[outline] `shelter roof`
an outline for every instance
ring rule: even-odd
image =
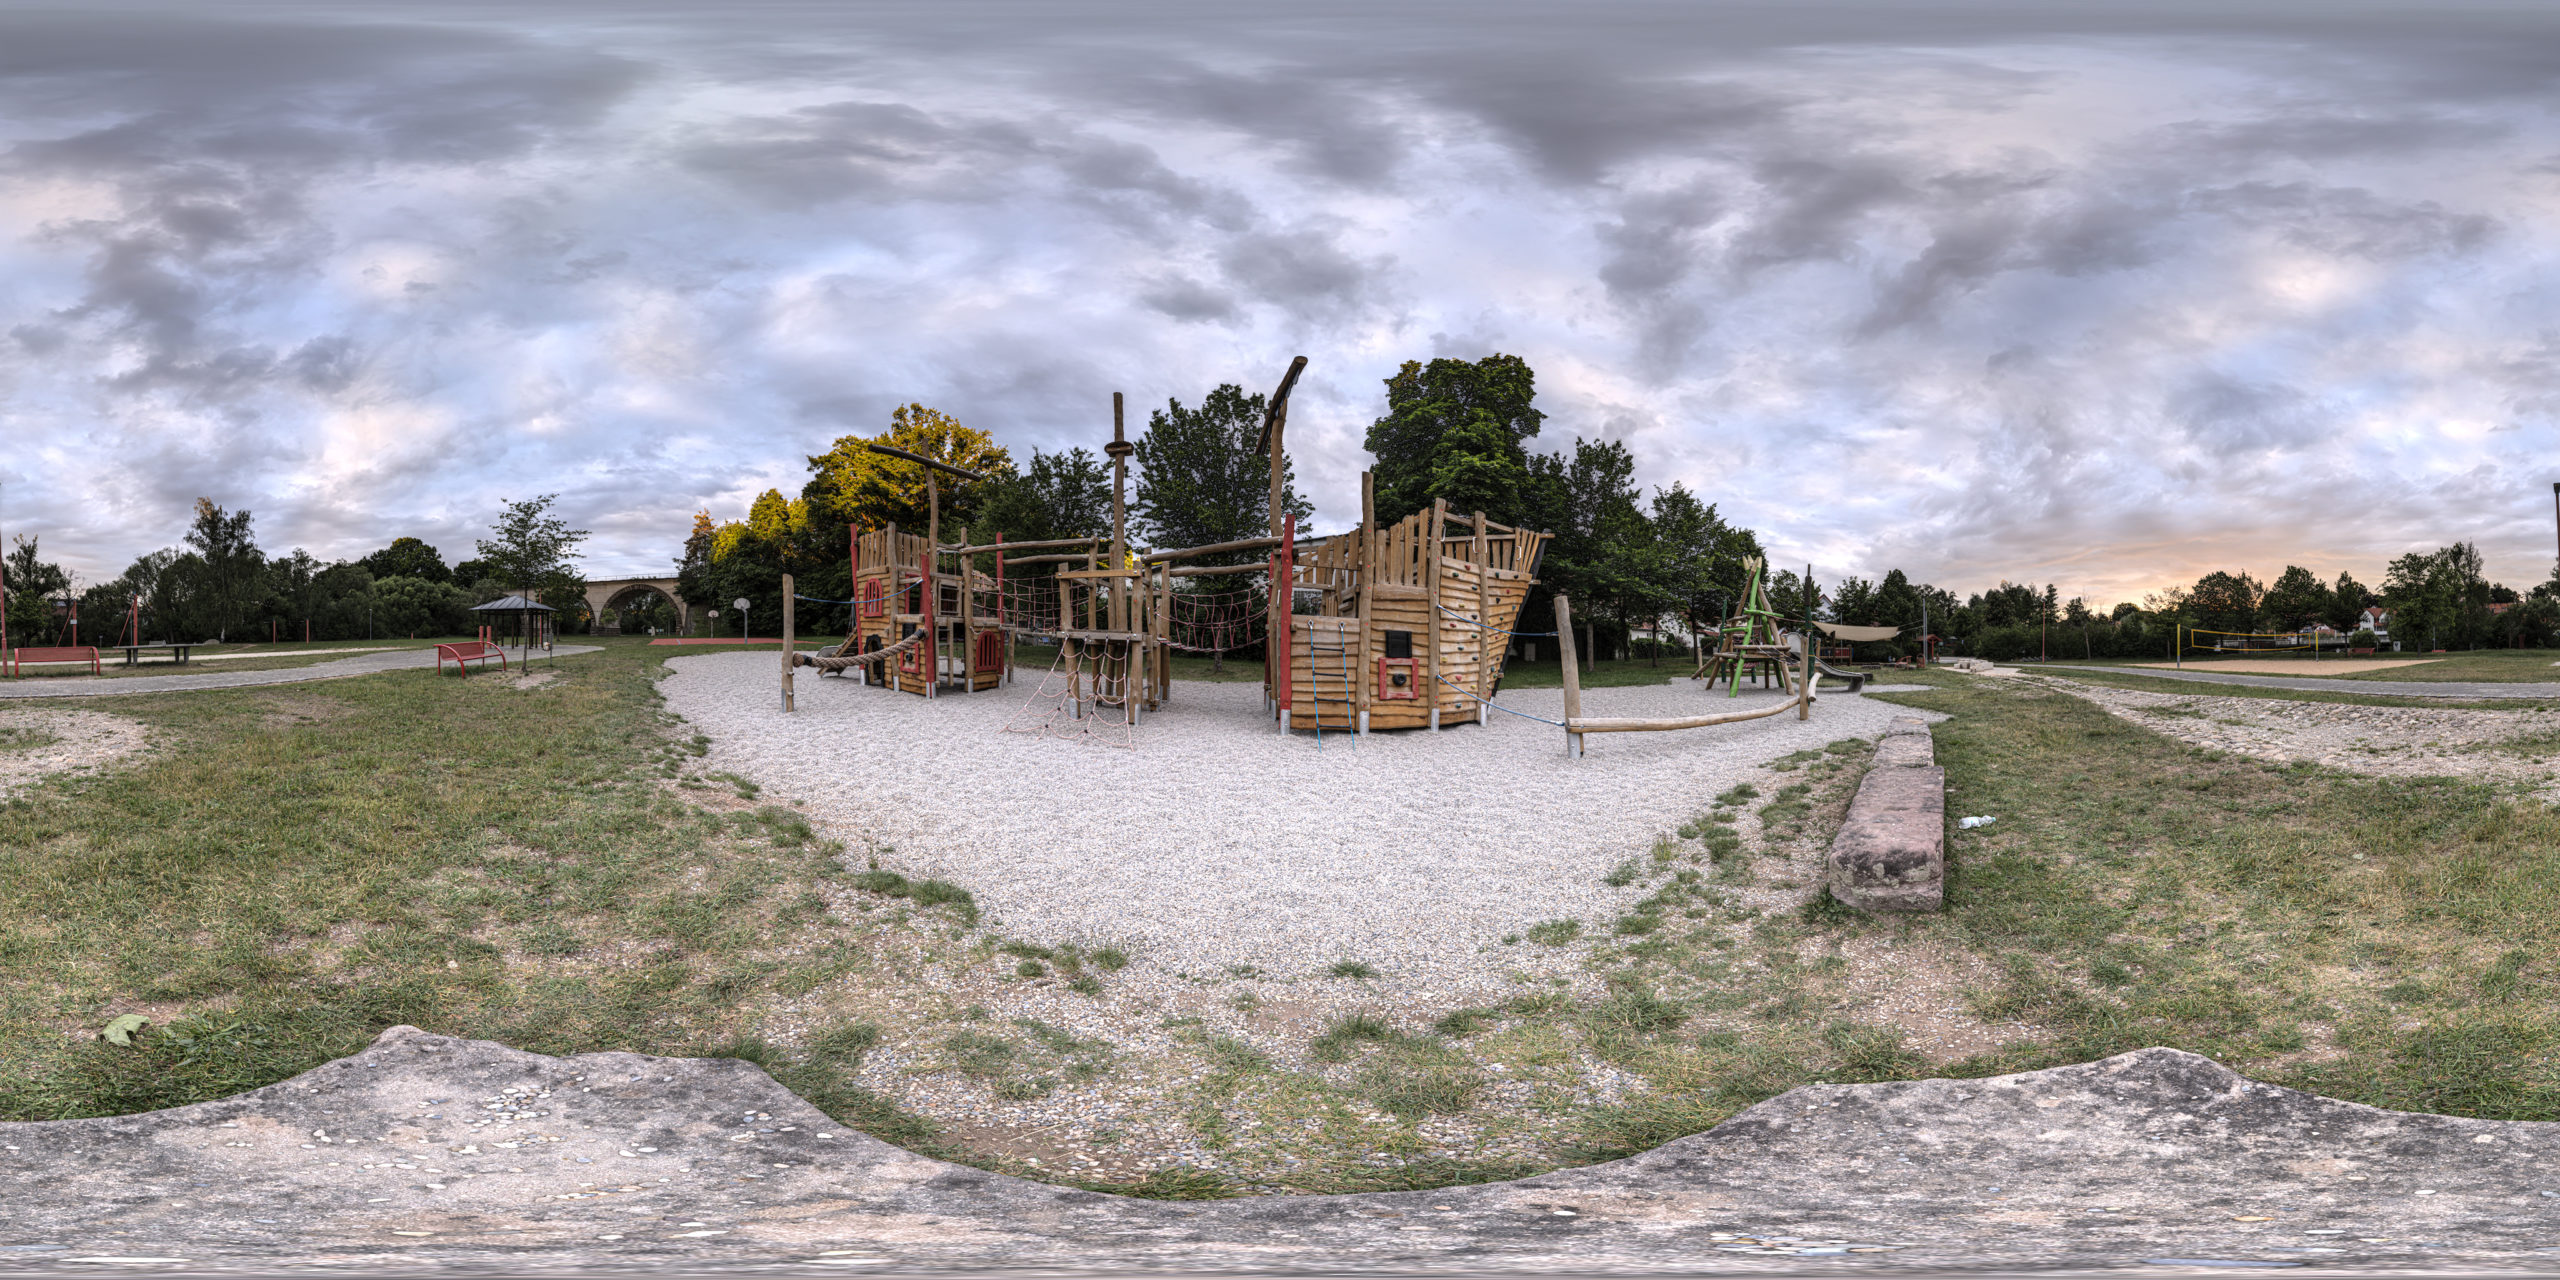
[[[472,607],[474,612],[556,612],[551,607],[530,600],[520,595],[511,594],[494,601]]]

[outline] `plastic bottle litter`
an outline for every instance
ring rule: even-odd
[[[1969,816],[1960,818],[1959,827],[1966,829],[1972,829],[1987,825],[1996,821],[1995,816]]]

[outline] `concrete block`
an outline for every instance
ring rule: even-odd
[[[1934,911],[1943,905],[1944,859],[1944,770],[1934,764],[1933,743],[1923,722],[1899,719],[1883,739],[1829,853],[1829,891],[1838,901],[1864,911]]]

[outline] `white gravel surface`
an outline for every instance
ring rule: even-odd
[[[1368,962],[1390,978],[1433,980],[1500,962],[1499,938],[1544,920],[1609,914],[1620,895],[1600,878],[1739,781],[1767,779],[1757,765],[1846,737],[1873,739],[1908,709],[1835,692],[1820,700],[1809,723],[1790,715],[1678,733],[1591,735],[1586,759],[1566,760],[1560,729],[1497,713],[1493,725],[1354,737],[1277,734],[1262,714],[1257,684],[1178,684],[1172,706],[1143,718],[1134,749],[1000,732],[1037,683],[1033,671],[1002,690],[933,700],[802,674],[794,715],[780,712],[772,654],[728,653],[675,659],[663,687],[670,707],[714,741],[704,769],[733,771],[802,806],[814,822],[857,851],[874,845],[883,868],[951,880],[975,892],[994,929],[1045,942],[1122,943],[1149,965],[1208,977],[1244,965],[1277,976],[1312,975],[1345,958]],[[1766,704],[1771,694],[1731,701],[1683,679],[1663,686],[1586,690],[1585,715],[1685,715]],[[1560,690],[1507,691],[1500,703],[1534,716],[1559,716]]]

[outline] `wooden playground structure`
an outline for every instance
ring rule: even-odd
[[[868,449],[924,468],[928,515],[924,533],[859,528],[851,533],[852,601],[853,623],[844,641],[824,653],[796,652],[793,579],[784,576],[782,704],[794,710],[796,667],[926,698],[995,691],[1014,681],[1017,644],[1054,644],[1057,656],[1005,730],[1059,736],[1101,735],[1126,745],[1140,719],[1172,698],[1172,654],[1262,647],[1264,705],[1282,733],[1430,729],[1489,719],[1511,640],[1551,535],[1450,511],[1445,500],[1381,527],[1372,473],[1361,473],[1361,524],[1332,537],[1302,538],[1284,501],[1285,433],[1289,397],[1307,361],[1295,359],[1266,407],[1260,451],[1268,460],[1271,532],[1263,537],[1134,555],[1128,545],[1124,397],[1114,392],[1110,535],[1014,543],[941,540],[939,476],[983,481],[984,475],[880,443]],[[1583,734],[1687,729],[1775,715],[1791,708],[1809,717],[1815,680],[1832,672],[1783,641],[1755,559],[1743,601],[1693,675],[1739,689],[1747,673],[1794,695],[1769,708],[1704,716],[1648,719],[1584,717],[1569,601],[1555,597],[1557,636],[1564,665],[1565,720],[1568,755],[1579,757]],[[1193,565],[1198,558],[1267,552],[1260,563]],[[1245,586],[1218,590],[1213,577],[1244,575]],[[1037,577],[1009,571],[1055,565]]]

